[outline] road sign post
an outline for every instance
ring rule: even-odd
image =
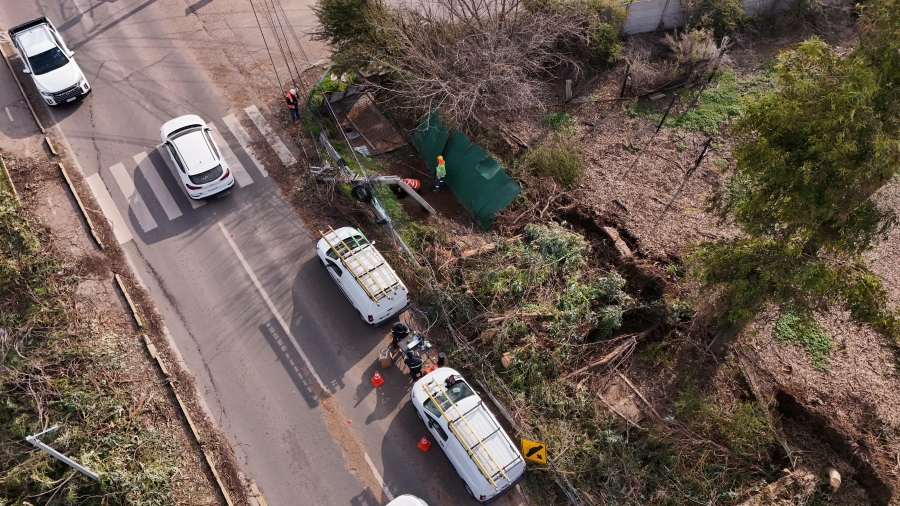
[[[66,464],[88,477],[96,481],[100,481],[98,475],[87,468],[83,466],[59,452],[48,446],[36,438],[48,432],[58,429],[59,425],[50,428],[37,434],[28,436],[26,437],[26,441]]]

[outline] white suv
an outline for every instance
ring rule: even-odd
[[[234,185],[234,177],[209,133],[211,130],[199,116],[187,115],[167,121],[160,129],[161,139],[175,166],[183,185],[192,199],[202,199],[229,189]]]
[[[35,85],[47,104],[53,106],[74,101],[88,94],[91,88],[82,71],[73,58],[74,52],[68,49],[54,25],[45,16],[19,25],[9,30],[9,35],[25,65],[23,72],[30,74]]]

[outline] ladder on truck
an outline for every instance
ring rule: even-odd
[[[344,266],[353,276],[373,301],[378,302],[378,294],[388,298],[388,292],[394,292],[399,281],[381,256],[367,240],[369,248],[363,248],[364,245],[359,243],[352,234],[346,239],[340,239],[332,227],[326,232],[319,231],[322,237],[339,258]],[[347,254],[344,253],[326,236],[333,235],[337,242],[345,249]],[[393,279],[389,279],[385,276],[386,272],[392,274]],[[359,249],[354,253],[354,247]],[[347,253],[352,258],[348,260]],[[372,283],[366,283],[366,278]],[[383,265],[387,269],[380,269]]]
[[[425,392],[444,418],[448,421],[448,425],[481,472],[494,488],[499,489],[493,477],[497,474],[488,472],[486,465],[475,453],[476,448],[480,445],[498,471],[508,482],[510,481],[503,468],[497,461],[484,443],[486,439],[500,430],[499,424],[495,431],[483,438],[478,435],[474,428],[470,425],[461,411],[438,382],[433,379],[423,385]],[[441,394],[455,411],[457,415],[456,419],[451,419],[434,394]],[[461,431],[462,427],[457,427],[456,422],[461,419],[464,421],[465,432],[472,436],[477,443],[470,445]]]

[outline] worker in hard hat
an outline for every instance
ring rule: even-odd
[[[444,179],[446,176],[446,169],[444,160],[443,156],[437,156],[437,165],[435,171],[435,186],[434,191],[437,192],[441,189],[440,188],[444,183]]]
[[[298,98],[295,89],[290,89],[288,93],[285,96],[285,100],[290,112],[291,116],[291,121],[295,123],[299,115],[298,112]]]

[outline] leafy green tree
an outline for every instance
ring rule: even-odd
[[[896,174],[900,160],[900,125],[898,121],[897,96],[900,85],[900,0],[881,0],[864,9],[860,23],[863,33],[859,47],[847,56],[836,55],[815,37],[801,44],[797,50],[781,53],[776,69],[778,89],[751,102],[733,128],[740,141],[735,151],[736,170],[714,205],[722,220],[730,218],[746,232],[738,238],[699,245],[693,256],[699,277],[721,296],[723,324],[741,324],[750,320],[768,303],[790,305],[802,311],[825,310],[836,304],[850,311],[852,317],[897,337],[900,326],[894,313],[888,309],[886,291],[860,258],[896,221],[894,214],[878,207],[871,197]]]

